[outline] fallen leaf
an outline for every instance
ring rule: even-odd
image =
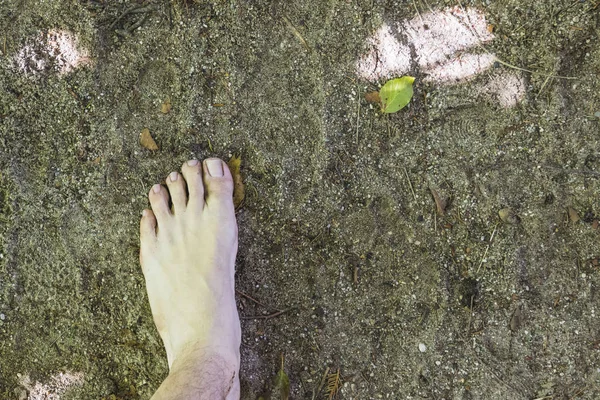
[[[441,198],[436,190],[430,187],[430,190],[435,202],[437,211],[440,216],[443,216],[445,213],[445,209],[447,205],[447,201],[446,200]]]
[[[600,220],[596,219],[592,222],[592,228],[596,230],[598,229],[600,224],[599,225],[599,221]]]
[[[381,100],[382,112],[387,113],[394,113],[405,107],[410,101],[413,95],[413,85],[415,77],[405,76],[404,77],[393,79],[385,83],[379,93]]]
[[[274,387],[273,392],[271,398],[273,400],[288,400],[290,391],[290,384],[289,379],[284,370],[284,359],[282,353],[281,358],[281,368],[276,377],[275,376]]]
[[[506,223],[511,224],[517,224],[521,221],[519,217],[512,209],[508,208],[504,208],[500,210],[499,210],[498,214],[501,220]]]
[[[568,207],[568,212],[569,220],[573,223],[575,223],[579,221],[580,219],[579,215],[577,212],[577,211],[570,207]]]
[[[144,128],[141,133],[140,136],[140,144],[145,148],[153,151],[158,150],[158,147],[156,143],[150,134],[150,132],[148,128]]]
[[[381,105],[381,98],[378,91],[374,91],[365,94],[365,99],[369,102]]]
[[[487,30],[489,33],[493,33],[494,29],[495,29],[495,25],[491,24],[488,24],[487,26]]]
[[[162,103],[161,108],[161,112],[164,114],[168,114],[171,110],[172,106],[170,97],[166,97],[168,98]]]
[[[239,207],[243,201],[245,196],[245,187],[242,178],[240,170],[241,164],[241,157],[233,155],[228,163],[233,179],[234,185],[233,201],[235,208]]]
[[[522,326],[524,317],[523,319],[522,311],[520,306],[517,306],[511,317],[510,324],[510,329],[514,332],[518,330]]]
[[[328,400],[332,400],[336,398],[341,386],[340,372],[338,367],[337,372],[329,375],[327,379],[327,383],[326,392]]]

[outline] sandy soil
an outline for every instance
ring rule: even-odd
[[[307,0],[299,2],[207,1],[1,0],[0,5],[0,376],[1,399],[148,399],[167,373],[166,358],[152,320],[138,263],[138,222],[149,188],[190,157],[241,155],[247,197],[239,211],[240,249],[237,264],[237,289],[267,306],[261,306],[240,293],[238,300],[243,322],[242,398],[252,400],[269,393],[283,353],[294,399],[328,398],[317,390],[325,370],[340,371],[342,385],[338,399],[599,399],[600,393],[599,265],[600,261],[600,100],[598,81],[600,70],[600,5],[594,0],[406,1]],[[392,77],[406,74],[416,77],[414,97],[409,107],[394,115],[383,115],[363,97]],[[140,146],[139,135],[147,127],[160,149],[152,151]]]

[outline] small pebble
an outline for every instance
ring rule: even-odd
[[[1,313],[0,314],[0,320],[5,320],[6,317],[5,314]]]
[[[423,353],[426,352],[427,348],[425,344],[421,343],[419,345],[419,351]]]

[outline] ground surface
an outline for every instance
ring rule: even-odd
[[[61,398],[88,399],[146,399],[167,373],[166,358],[151,318],[138,260],[138,222],[149,188],[190,157],[241,155],[247,197],[239,211],[240,249],[237,264],[237,289],[272,308],[261,307],[242,295],[238,300],[243,321],[242,398],[254,399],[269,390],[283,352],[294,399],[311,399],[326,369],[339,370],[344,384],[339,399],[596,399],[600,397],[599,259],[600,255],[600,137],[599,133],[600,7],[596,1],[366,1],[319,0],[263,2],[243,1],[124,1],[0,0],[0,398],[51,398],[33,384],[57,387],[75,383]],[[494,54],[502,61],[464,81],[443,82],[425,69],[416,38],[407,36],[405,20],[418,29],[436,31],[438,23],[422,27],[450,7],[455,14],[468,8],[482,14],[495,38],[472,46],[475,54]],[[384,117],[363,96],[385,81],[383,75],[360,77],[356,62],[373,51],[372,34],[389,25],[392,39],[409,51],[405,71],[417,78],[411,107]],[[521,85],[511,101],[503,101],[502,75]],[[139,133],[147,127],[160,148],[154,152],[139,145]],[[430,187],[448,202],[443,216],[437,211]],[[497,212],[508,207],[514,214],[501,221]],[[273,318],[255,319],[278,310],[287,311]],[[172,108],[167,114],[160,110],[168,98]],[[68,43],[77,37],[79,52]],[[549,78],[541,73],[578,78]],[[506,63],[536,72],[517,71]]]

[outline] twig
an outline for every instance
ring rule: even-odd
[[[291,310],[291,308],[283,310],[267,315],[247,316],[243,316],[239,318],[243,319],[270,319],[278,316],[287,312]]]
[[[316,392],[313,389],[313,393],[312,400],[315,400],[317,395],[320,394],[325,384],[328,373],[330,369],[327,367],[320,383]]]
[[[543,83],[536,97],[539,97],[541,94],[543,90],[552,77],[550,76],[548,76]]]
[[[121,15],[117,17],[109,27],[109,30],[112,30],[117,23],[124,17],[132,11],[138,6],[136,5],[133,6],[128,8],[121,14]]]
[[[502,60],[495,56],[496,62],[497,62],[507,67],[521,71],[526,72],[537,75],[549,77],[554,78],[570,80],[577,80],[580,78],[576,77],[573,77],[556,75],[538,72],[523,68],[510,64]],[[480,45],[488,54],[490,54],[485,47],[484,47]]]
[[[406,169],[407,168],[403,167],[404,172],[408,182],[410,190],[411,190],[414,200],[417,201],[416,195],[415,193],[411,182]]]
[[[469,316],[467,332],[467,336],[468,336],[470,332],[472,315],[473,311],[473,307],[474,295],[472,295],[471,298],[469,312]]]
[[[355,136],[356,143],[358,146],[359,138],[359,128],[360,110],[361,104],[360,99],[360,95],[358,94],[357,96],[358,102],[356,124],[356,138]],[[358,89],[357,92],[358,93]]]
[[[287,25],[289,30],[296,36],[301,43],[306,49],[306,50],[311,51],[310,47],[306,41],[302,36],[298,30],[294,27],[288,18],[285,15],[281,18],[283,18]]]
[[[495,226],[485,251],[478,268],[476,272],[477,273],[479,273],[479,271],[487,255],[489,249],[492,243],[498,224],[498,222]]]
[[[391,130],[389,121],[390,119],[390,114],[387,114],[386,119],[386,123],[388,135],[388,138],[392,139],[390,138],[392,137]]]
[[[424,25],[424,21],[421,15],[420,11],[419,11],[417,6],[415,0],[413,0],[412,3],[421,21],[421,24]]]
[[[245,297],[250,300],[256,303],[257,304],[262,306],[268,309],[277,311],[281,311],[282,310],[272,307],[270,307],[264,304],[245,293],[241,291],[236,289],[236,293],[240,294],[241,296]]]
[[[430,5],[427,0],[423,0],[424,2],[427,6],[432,14],[435,14],[435,12]]]

